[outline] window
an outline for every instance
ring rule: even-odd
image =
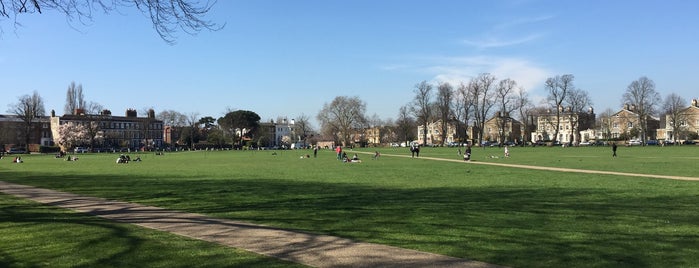
[[[628,122],[627,125],[628,128],[633,128],[633,122]]]

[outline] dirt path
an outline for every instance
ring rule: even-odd
[[[324,235],[318,235],[235,221],[212,218],[199,214],[179,212],[155,207],[91,197],[86,197],[58,191],[4,182],[0,180],[0,192],[46,204],[60,207],[94,215],[108,219],[172,233],[193,238],[217,243],[314,267],[450,267],[493,268],[502,266],[441,255],[377,244],[357,242],[349,239]]]

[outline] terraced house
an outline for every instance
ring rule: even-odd
[[[68,114],[61,116],[56,116],[53,111],[51,115],[51,128],[54,137],[58,137],[58,130],[60,125],[70,122],[83,125],[87,127],[90,138],[90,144],[85,144],[86,147],[101,148],[127,148],[132,150],[158,148],[163,146],[164,127],[162,121],[155,118],[155,113],[152,109],[148,111],[146,117],[138,117],[137,111],[132,109],[128,109],[124,116],[115,116],[108,110],[104,110],[98,114],[86,114],[84,110],[80,109],[76,109],[72,114]]]

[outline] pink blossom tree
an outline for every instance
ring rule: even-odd
[[[67,123],[60,125],[58,129],[58,136],[54,138],[60,149],[67,152],[75,146],[87,143],[90,141],[90,136],[88,130],[85,126],[81,124],[77,124],[73,122],[67,122]]]

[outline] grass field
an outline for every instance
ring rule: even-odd
[[[48,156],[26,156],[24,164],[11,164],[8,158],[0,160],[0,176],[6,181],[55,189],[86,195],[110,198],[305,231],[326,234],[517,267],[693,267],[699,262],[699,182],[633,177],[533,170],[387,156],[391,154],[408,155],[406,148],[382,148],[383,157],[378,161],[360,153],[364,163],[347,164],[337,161],[333,151],[321,150],[318,158],[301,159],[308,151],[263,151],[183,152],[162,155],[140,154],[144,162],[115,165],[116,154],[82,154],[79,161],[68,162]],[[474,148],[474,162],[492,162],[693,177],[698,177],[699,147],[619,147],[617,158],[612,158],[609,147],[567,148],[511,148],[511,158],[503,158],[500,148]],[[2,245],[7,245],[26,232],[22,226],[31,223],[46,229],[41,234],[62,250],[74,250],[65,232],[50,232],[51,221],[34,220],[33,209],[70,215],[76,229],[89,228],[80,223],[100,221],[102,225],[112,224],[90,217],[35,205],[1,195],[4,215]],[[41,264],[49,257],[38,251],[34,254],[15,254],[11,246],[1,246],[5,264]],[[456,148],[423,148],[420,156],[460,159]],[[142,234],[137,228],[120,226],[130,230],[141,240],[168,244],[181,238],[158,234]],[[27,248],[46,246],[42,237],[29,238],[25,242]],[[121,244],[98,244],[108,250],[130,246],[128,239]],[[266,260],[256,260],[239,266],[251,266],[268,267]],[[85,254],[85,263],[99,263],[100,255]],[[135,261],[152,264],[157,262],[144,257]],[[107,232],[106,237],[116,239],[120,235]],[[176,252],[188,252],[187,248],[172,248]],[[240,252],[231,251],[238,259]]]

